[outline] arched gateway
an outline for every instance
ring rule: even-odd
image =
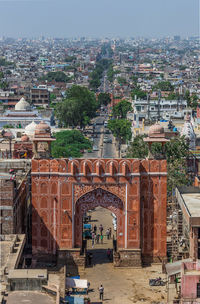
[[[124,204],[120,198],[113,194],[101,188],[94,189],[96,190],[88,192],[79,198],[76,203],[75,212],[75,247],[82,247],[82,222],[83,214],[87,212],[88,210],[93,209],[99,206],[106,208],[112,212],[117,216],[117,243],[120,248],[124,248],[125,244],[124,243],[125,227],[124,216],[125,209]]]
[[[59,262],[69,264],[72,260],[78,265],[84,264],[83,257],[79,254],[82,243],[82,216],[84,211],[99,206],[105,207],[115,213],[118,217],[117,246],[119,261],[118,266],[140,266],[143,261],[160,261],[166,257],[166,189],[167,179],[166,160],[110,159],[32,159],[32,240],[33,258],[57,258]]]

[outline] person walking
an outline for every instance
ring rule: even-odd
[[[101,244],[103,244],[103,235],[101,234],[100,236]]]
[[[109,231],[109,238],[111,239],[112,232],[112,228],[110,226]]]
[[[94,233],[96,234],[97,231],[97,227],[95,223],[94,228]]]
[[[110,233],[108,228],[106,231],[107,240],[109,240]]]
[[[101,236],[103,232],[103,228],[102,224],[100,224],[99,229]]]
[[[98,233],[96,237],[97,243],[98,244],[99,244],[100,234]]]
[[[92,236],[92,248],[94,248],[95,237],[95,233],[93,231]]]
[[[110,261],[111,259],[111,249],[109,247],[107,251],[107,256]]]
[[[93,255],[92,254],[90,251],[88,254],[88,262],[89,266],[91,266],[92,260]]]
[[[91,282],[87,282],[87,295],[89,293],[90,283]]]
[[[101,284],[99,288],[99,294],[100,300],[102,300],[103,302],[104,288],[102,284]]]

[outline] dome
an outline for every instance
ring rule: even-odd
[[[51,130],[50,126],[43,121],[42,121],[36,126],[35,131],[35,136],[39,136],[50,137],[51,135]]]
[[[26,134],[22,136],[21,139],[22,142],[28,142],[29,140],[29,138]]]
[[[164,133],[164,128],[157,122],[156,124],[152,125],[149,129],[149,137],[162,137]]]
[[[33,120],[30,124],[25,127],[25,133],[30,136],[30,135],[34,135],[35,134],[35,130],[37,126],[37,125]]]
[[[15,106],[15,111],[26,111],[30,110],[30,104],[22,97],[18,103],[17,101],[17,104]]]

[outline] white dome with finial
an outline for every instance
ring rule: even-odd
[[[31,109],[30,104],[22,97],[18,103],[17,101],[17,104],[15,106],[15,111],[27,111]]]
[[[37,125],[33,120],[30,124],[25,127],[25,131],[26,135],[30,136],[34,136],[36,127],[37,127]]]

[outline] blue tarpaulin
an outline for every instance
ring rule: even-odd
[[[84,229],[91,229],[92,228],[91,224],[84,224]]]
[[[66,301],[70,304],[84,304],[84,298],[81,297],[67,296],[65,297],[65,301]]]

